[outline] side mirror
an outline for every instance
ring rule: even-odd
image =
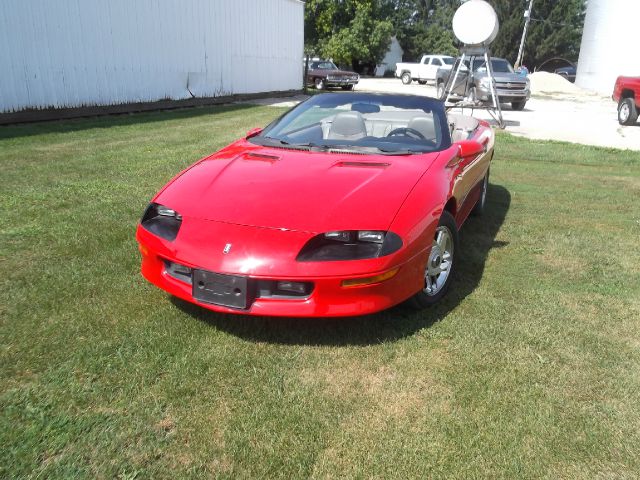
[[[474,140],[463,140],[456,143],[459,147],[459,156],[464,159],[471,157],[477,156],[485,151],[485,146],[478,142]]]
[[[263,130],[261,127],[257,127],[252,129],[251,129],[246,133],[245,138],[246,139],[248,139],[257,135]]]

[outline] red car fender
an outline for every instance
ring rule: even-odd
[[[392,222],[389,230],[399,234],[405,243],[405,259],[416,259],[409,263],[414,266],[414,277],[416,284],[416,291],[423,287],[424,264],[429,254],[437,225],[447,203],[452,197],[452,191],[455,168],[449,165],[458,154],[459,145],[452,145],[449,149],[442,151],[430,167],[422,176],[406,198]]]

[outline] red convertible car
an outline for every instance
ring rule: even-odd
[[[242,139],[201,160],[179,174],[157,194],[144,213],[136,232],[142,257],[141,274],[152,283],[179,298],[219,312],[283,316],[353,316],[379,311],[408,300],[421,309],[439,301],[450,287],[458,258],[458,231],[471,211],[481,213],[485,206],[494,135],[488,123],[466,116],[447,115],[441,101],[420,96],[356,93],[316,95],[292,109],[264,129],[252,130]]]

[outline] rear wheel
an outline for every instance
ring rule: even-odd
[[[322,90],[326,88],[325,82],[323,78],[316,78],[314,81],[315,88],[318,90]]]
[[[636,108],[634,98],[623,98],[620,102],[618,106],[618,120],[621,125],[634,125],[638,117],[638,112]]]
[[[488,186],[489,171],[487,171],[482,183],[481,189],[480,196],[477,202],[472,211],[472,215],[480,216],[484,213],[485,209]]]
[[[401,77],[402,83],[406,85],[410,84],[412,80],[411,75],[410,73],[406,72],[404,73],[403,73]]]
[[[512,109],[518,111],[523,111],[526,103],[526,99],[525,101],[517,101],[511,102]]]
[[[451,284],[456,263],[458,244],[458,233],[453,216],[445,210],[441,217],[433,239],[430,253],[424,271],[424,287],[410,300],[414,307],[422,309],[435,304],[445,296]]]
[[[438,99],[443,100],[444,100],[445,96],[445,86],[443,81],[439,81],[437,84],[437,88],[436,95]]]

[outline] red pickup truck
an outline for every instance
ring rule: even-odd
[[[638,117],[638,112],[640,109],[640,77],[631,77],[619,76],[616,80],[612,97],[618,104],[618,120],[621,125],[631,125],[635,123]]]

